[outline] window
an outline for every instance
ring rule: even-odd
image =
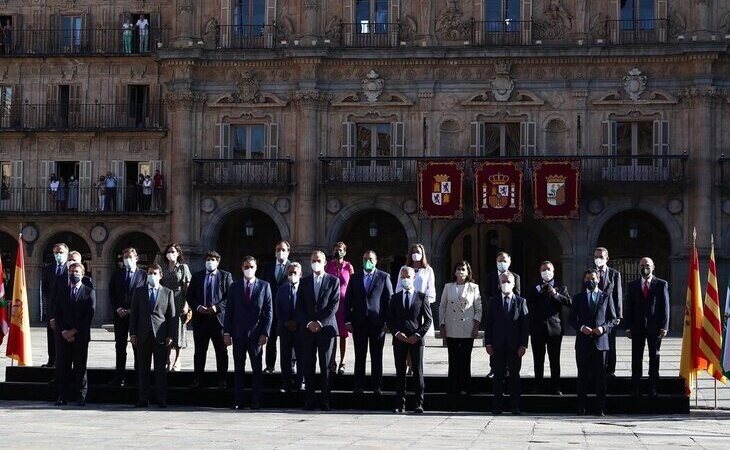
[[[10,122],[11,120],[12,105],[13,91],[12,86],[0,85],[0,127],[8,127],[12,124]]]
[[[376,124],[357,124],[356,156],[369,158],[374,157],[387,157],[391,156],[391,123],[380,123]],[[358,160],[355,165],[362,166],[366,166],[371,165],[371,161],[362,160]],[[386,160],[376,161],[375,165],[382,166],[388,166],[390,162]]]
[[[654,7],[654,0],[621,0],[621,30],[629,31],[630,30],[654,30],[654,25],[655,14]]]
[[[254,28],[263,29],[263,25],[265,25],[265,20],[266,0],[234,0],[233,25],[240,29],[238,31],[242,31],[248,28]]]
[[[62,34],[62,45],[65,52],[77,52],[81,50],[82,36],[82,27],[83,21],[81,16],[64,16],[61,18]]]
[[[521,17],[520,12],[520,6],[521,0],[486,0],[485,11],[485,21],[501,22],[503,21],[507,23],[514,21],[520,21]]]
[[[0,200],[6,200],[10,198],[10,190],[11,168],[11,163],[8,161],[2,161],[0,164],[1,177],[0,196]]]
[[[652,138],[653,130],[652,122],[644,121],[646,122],[616,122],[616,156],[627,157],[617,160],[617,165],[631,165],[635,163],[639,165],[652,165],[652,159],[632,159],[631,156],[651,156],[653,153],[653,136]]]
[[[128,85],[128,90],[127,105],[129,126],[135,128],[144,128],[146,124],[149,113],[149,85]]]
[[[524,156],[537,154],[536,137],[536,122],[507,122],[503,123],[471,122],[471,151],[476,157]]]
[[[231,125],[230,140],[230,146],[233,159],[265,159],[265,127],[262,123],[261,125]]]
[[[668,160],[655,157],[669,155],[669,122],[661,120],[653,121],[637,121],[627,122],[603,121],[602,146],[605,154],[610,157],[610,168],[604,168],[604,178],[623,180],[640,180],[644,181],[665,179],[669,176],[668,169]]]
[[[375,33],[387,33],[389,19],[388,0],[357,0],[356,7],[356,14],[357,32],[362,34]]]

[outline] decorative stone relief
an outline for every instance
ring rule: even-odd
[[[677,9],[673,9],[669,14],[668,27],[668,33],[671,38],[675,38],[682,34],[686,31],[687,24],[686,19]]]
[[[515,81],[510,77],[511,62],[507,60],[498,60],[495,64],[495,76],[490,83],[490,88],[493,95],[497,101],[508,101],[515,87]]]
[[[668,211],[673,214],[678,214],[682,212],[683,208],[683,203],[681,199],[680,199],[674,198],[676,199],[671,199],[668,201],[666,206]]]
[[[460,8],[458,0],[447,0],[447,6],[440,14],[436,21],[436,34],[440,39],[448,41],[460,41],[469,40],[471,33],[471,26],[470,21],[462,19],[463,13]]]
[[[320,7],[320,0],[304,0],[304,7],[306,10],[319,11]]]
[[[720,22],[720,29],[726,34],[730,34],[730,12],[726,12],[722,18]]]
[[[292,19],[288,16],[283,16],[275,23],[277,35],[278,40],[283,41],[289,41],[293,39],[295,31],[294,26]]]
[[[164,97],[164,103],[172,110],[195,107],[194,106],[205,104],[207,98],[205,94],[203,93],[187,91],[172,91],[166,93]]]
[[[330,18],[327,22],[325,28],[324,35],[325,39],[329,39],[333,43],[337,43],[341,42],[342,38],[342,21],[339,17],[335,15]]]
[[[218,48],[218,22],[216,18],[211,18],[206,22],[203,33],[203,38],[204,48],[210,50]]]
[[[260,99],[259,90],[259,82],[254,72],[250,71],[244,71],[238,74],[237,73],[236,89],[232,96],[235,103],[258,103]]]
[[[535,23],[535,34],[537,39],[552,40],[564,39],[568,34],[572,28],[573,17],[567,9],[563,5],[561,0],[548,0],[545,4],[543,13],[545,21]]]
[[[403,20],[400,24],[400,39],[407,42],[411,41],[415,39],[418,32],[417,24],[415,18],[410,15],[406,15]]]
[[[274,206],[277,211],[282,214],[288,213],[290,211],[291,203],[289,199],[285,198],[279,198],[275,201]]]
[[[588,203],[588,210],[591,214],[595,215],[599,214],[603,211],[604,207],[604,203],[601,199],[595,198],[597,199],[591,199]]]
[[[647,78],[638,68],[634,68],[629,71],[628,75],[623,77],[624,89],[629,96],[633,101],[637,101],[646,88]]]
[[[182,13],[183,12],[192,13],[193,9],[193,0],[179,0],[177,10],[178,14]]]
[[[417,206],[418,206],[416,201],[412,199],[408,199],[403,202],[402,207],[405,212],[409,214],[414,214],[417,210]]]
[[[207,197],[202,199],[201,200],[201,210],[206,213],[212,213],[216,208],[217,207],[216,202],[213,198]]]
[[[382,94],[385,82],[375,70],[371,70],[361,82],[363,92],[368,102],[373,102],[377,101],[381,94]]]
[[[341,201],[336,198],[330,198],[327,202],[326,207],[328,212],[332,214],[336,214],[337,213],[341,210],[342,206]]]
[[[608,16],[603,13],[598,13],[593,16],[590,21],[589,29],[591,36],[595,39],[605,39],[607,36],[606,21],[608,20]]]

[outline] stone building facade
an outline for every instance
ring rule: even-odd
[[[181,242],[194,271],[207,249],[217,249],[234,273],[243,254],[271,259],[278,239],[291,240],[295,258],[306,262],[309,253],[343,240],[356,267],[365,248],[377,250],[381,267],[395,274],[412,242],[423,242],[442,286],[457,260],[470,260],[482,280],[500,249],[513,253],[513,269],[527,279],[525,289],[537,282],[539,261],[552,259],[563,282],[576,289],[595,245],[609,246],[613,263],[633,279],[640,256],[654,256],[658,274],[672,283],[673,325],[676,332],[681,324],[687,258],[696,226],[700,252],[706,260],[712,232],[721,263],[730,256],[730,173],[723,177],[724,153],[730,146],[730,0],[343,0],[123,0],[118,2],[50,0],[1,0],[0,5],[3,45],[0,57],[0,158],[4,191],[0,200],[0,247],[6,268],[12,265],[18,230],[24,229],[32,314],[39,321],[38,276],[54,242],[62,241],[79,250],[97,282],[99,297],[97,324],[112,318],[105,290],[122,248],[133,244],[141,249],[143,263],[152,262],[167,242]],[[536,220],[529,204],[522,224],[476,224],[468,197],[464,219],[431,221],[418,218],[417,161],[437,157],[460,159],[547,156],[580,157],[583,173],[580,220]],[[165,177],[163,194],[149,201],[137,185],[138,177],[158,171]],[[49,192],[51,173],[64,178],[64,193]],[[115,192],[96,185],[109,172],[118,180]]]

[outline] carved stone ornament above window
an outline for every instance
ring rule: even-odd
[[[515,86],[515,81],[510,77],[511,62],[507,60],[499,60],[495,62],[495,68],[496,76],[491,80],[490,85],[491,91],[494,97],[497,101],[504,102],[509,100]]]
[[[535,24],[535,29],[536,39],[553,40],[565,39],[572,27],[573,15],[564,7],[562,0],[549,0],[545,2],[543,13],[544,20]]]
[[[634,101],[638,101],[646,88],[647,78],[638,68],[634,68],[629,71],[628,75],[623,77],[624,89],[629,96]]]
[[[370,70],[366,76],[361,82],[363,92],[368,102],[376,102],[382,93],[385,85],[385,82],[381,76],[376,72],[374,70]]]
[[[258,103],[260,99],[259,92],[259,82],[254,72],[250,71],[243,71],[237,75],[236,87],[235,92],[231,95],[235,103]]]

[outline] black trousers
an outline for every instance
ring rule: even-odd
[[[603,410],[605,404],[606,388],[606,373],[605,369],[606,355],[607,351],[603,350],[599,350],[591,343],[580,348],[576,348],[576,359],[578,372],[577,391],[578,404],[579,408],[585,408],[587,388],[590,383],[591,379],[595,379],[595,386],[597,402],[596,407]]]
[[[470,392],[471,386],[471,360],[474,338],[453,338],[447,337],[446,339],[448,354],[448,367],[449,393],[458,395],[461,391]]]
[[[244,389],[244,380],[247,354],[251,362],[252,372],[252,403],[260,403],[262,397],[263,383],[263,367],[262,365],[263,347],[258,345],[258,342],[251,342],[248,338],[233,339],[234,381],[234,396],[236,405],[243,405]]]
[[[541,381],[544,377],[544,372],[545,354],[547,350],[551,374],[552,386],[556,389],[560,387],[560,359],[562,336],[549,336],[546,330],[541,330],[531,334],[531,341],[534,365],[535,380]]]
[[[275,312],[272,315],[272,322],[271,327],[270,334],[267,341],[265,353],[266,368],[272,369],[276,368],[275,367],[277,356],[277,341],[278,335],[277,331],[278,321]],[[282,370],[283,372],[283,365],[281,365]]]
[[[56,375],[59,393],[59,400],[72,401],[85,401],[88,387],[87,378],[87,366],[89,341],[85,339],[75,341],[71,343],[62,338],[59,331],[58,338],[58,352],[56,364]]]
[[[323,403],[329,403],[330,389],[330,377],[328,368],[334,346],[335,338],[321,334],[315,333],[305,330],[302,337],[303,357],[303,365],[305,369],[306,401],[308,405],[313,405],[315,397],[315,386],[317,357],[319,360],[322,400]]]
[[[659,379],[660,349],[662,339],[656,334],[636,334],[632,333],[631,345],[632,349],[632,382],[637,389],[643,372],[643,356],[645,345],[648,347],[649,359],[649,378],[652,384],[655,386]]]
[[[47,333],[47,341],[48,357],[47,364],[51,366],[55,366],[56,362],[57,351],[56,346],[56,331],[53,330],[50,325],[50,321],[48,321],[46,329]]]
[[[219,383],[225,381],[228,370],[228,356],[226,347],[223,341],[223,328],[218,321],[216,316],[200,317],[196,322],[193,329],[194,345],[195,345],[194,356],[194,370],[195,378],[200,380],[204,373],[207,353],[209,345],[212,341],[216,357],[217,374],[219,378]]]
[[[297,331],[292,332],[288,330],[283,330],[279,336],[280,348],[280,363],[282,378],[282,388],[289,391],[293,388],[299,389],[302,383],[304,371],[302,363],[302,343],[301,334]],[[296,369],[295,366],[294,355],[296,359]]]
[[[115,340],[116,362],[116,379],[123,379],[125,375],[127,356],[127,350],[130,322],[130,318],[129,316],[122,318],[114,311],[114,328]],[[133,345],[132,347],[134,358],[135,371],[137,368],[137,348]]]
[[[383,351],[385,339],[385,333],[382,326],[378,327],[361,326],[353,328],[353,339],[355,356],[354,375],[354,390],[361,390],[365,388],[365,372],[367,355],[369,346],[371,365],[371,389],[374,391],[381,390],[382,386],[383,360]]]
[[[136,355],[137,361],[138,387],[138,398],[140,402],[145,402],[149,401],[151,364],[154,359],[155,385],[155,392],[157,403],[165,403],[167,398],[167,392],[168,388],[166,366],[168,359],[168,350],[166,345],[157,343],[151,334],[144,342],[138,342]]]
[[[609,349],[607,353],[606,360],[606,375],[615,374],[616,364],[616,337],[617,329],[615,326],[609,333]]]
[[[518,355],[518,351],[516,347],[499,351],[496,348],[494,353],[491,357],[492,367],[494,374],[493,382],[494,404],[494,408],[501,408],[503,404],[503,387],[506,371],[509,370],[509,390],[511,405],[514,408],[519,407],[519,403],[521,394],[521,384],[520,373],[522,360]]]
[[[416,407],[423,406],[425,385],[423,370],[423,356],[424,346],[422,340],[414,344],[409,344],[396,340],[393,343],[394,360],[396,368],[396,395],[397,407],[404,407],[406,399],[406,364],[408,355],[410,355],[411,361],[411,367],[413,371],[413,378],[415,381],[415,387]]]

